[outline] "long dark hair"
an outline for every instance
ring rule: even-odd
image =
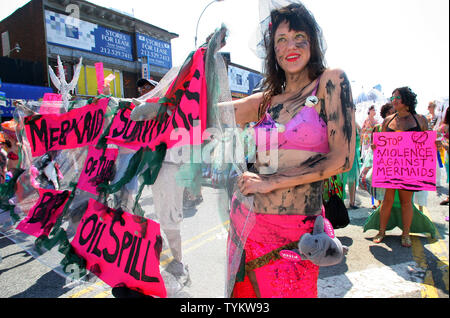
[[[381,108],[380,112],[380,116],[384,119],[387,117],[387,113],[393,108],[393,105],[391,103],[388,103],[384,104]]]
[[[294,3],[277,10],[271,11],[271,21],[265,36],[265,48],[266,52],[265,65],[265,80],[263,85],[266,91],[264,97],[259,113],[260,117],[264,114],[272,97],[276,95],[281,94],[286,84],[286,79],[284,71],[278,65],[274,45],[274,36],[277,29],[282,22],[288,22],[290,30],[303,31],[308,35],[310,43],[311,56],[307,66],[310,79],[313,80],[320,76],[326,69],[326,64],[324,56],[326,50],[321,28],[320,28],[311,12],[302,4]]]
[[[417,95],[408,87],[401,87],[394,90],[393,90],[392,94],[393,94],[397,91],[398,91],[401,97],[402,103],[407,106],[408,106],[408,111],[412,114],[416,114],[416,110],[415,110],[417,103]]]

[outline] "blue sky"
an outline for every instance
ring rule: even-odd
[[[385,95],[389,96],[396,87],[408,85],[418,94],[419,108],[425,111],[428,100],[448,97],[449,85],[449,0],[444,0],[304,0],[303,2],[313,13],[322,28],[328,47],[326,58],[330,67],[343,69],[353,83],[353,91],[358,92],[363,86],[366,90],[377,84],[381,84]],[[132,14],[137,18],[180,35],[179,39],[172,40],[173,65],[177,65],[182,63],[187,55],[194,47],[195,30],[200,13],[211,0],[126,0],[91,0],[90,2],[106,7],[111,7]],[[222,51],[231,52],[231,61],[261,71],[261,61],[252,51],[249,44],[256,29],[259,17],[258,0],[225,0],[212,4],[204,13],[199,23],[198,45],[216,28],[225,23],[229,29],[228,43]],[[0,20],[29,1],[25,0],[0,0]]]

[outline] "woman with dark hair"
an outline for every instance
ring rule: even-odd
[[[373,162],[373,147],[374,149],[373,140],[373,133],[377,132],[381,132],[382,128],[382,124],[377,124],[373,129],[370,142],[371,146],[370,150],[366,152],[366,154],[363,159],[363,164],[361,173],[360,178],[360,183],[363,189],[370,193],[374,199],[378,201],[378,206],[380,205],[383,199],[384,195],[384,188],[374,188],[371,186],[371,182]],[[392,103],[386,103],[381,107],[380,111],[380,115],[383,120],[388,116],[396,112],[393,107]],[[371,208],[376,210],[377,206],[373,205]]]
[[[392,94],[391,101],[396,113],[387,117],[384,121],[382,127],[382,132],[426,131],[428,128],[428,123],[425,117],[416,113],[415,108],[417,104],[416,94],[408,87],[402,87],[394,90]],[[373,239],[373,243],[380,243],[384,238],[387,225],[391,214],[391,210],[395,200],[397,190],[401,206],[403,230],[401,241],[401,245],[405,247],[410,247],[412,243],[409,234],[411,225],[413,218],[413,202],[412,204],[413,191],[394,189],[386,189],[384,197],[380,209],[380,220],[379,233]]]
[[[246,172],[238,178],[237,185],[243,196],[253,195],[253,206],[246,206],[239,201],[237,195],[233,198],[230,215],[230,241],[236,241],[236,233],[242,233],[242,221],[253,211],[253,226],[245,242],[243,258],[245,265],[244,276],[236,278],[232,297],[317,297],[317,283],[319,267],[308,260],[292,261],[283,258],[279,252],[284,249],[295,249],[301,236],[306,233],[311,233],[317,216],[324,213],[322,209],[323,179],[348,171],[352,167],[355,151],[355,117],[350,84],[343,70],[325,68],[324,47],[321,31],[312,14],[301,4],[293,4],[271,12],[269,26],[265,40],[266,52],[266,75],[263,92],[233,102],[236,121],[242,127],[252,122],[256,137],[257,156],[253,171]],[[268,139],[259,137],[267,131],[275,132],[279,143],[266,143]],[[268,162],[266,149],[271,154]]]
[[[383,120],[388,116],[393,114],[394,112],[395,114],[395,109],[394,111],[393,106],[391,103],[387,103],[383,105],[380,110],[380,116],[381,116]],[[380,127],[381,129],[381,124]],[[374,130],[375,132],[375,129]]]

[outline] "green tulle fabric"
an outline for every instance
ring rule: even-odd
[[[436,229],[434,225],[430,219],[419,210],[418,210],[413,203],[413,216],[412,223],[410,229],[410,233],[418,233],[429,234],[432,238],[436,238]],[[403,227],[401,206],[399,197],[397,191],[396,191],[394,203],[391,212],[390,218],[387,225],[386,230],[388,231],[392,230],[397,227],[401,229]],[[363,232],[371,229],[375,230],[379,230],[380,224],[380,206],[369,216],[364,225]]]

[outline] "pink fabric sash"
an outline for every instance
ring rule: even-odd
[[[273,215],[254,213],[254,224],[249,232],[243,226],[251,213],[233,197],[230,217],[231,225],[229,239],[229,252],[233,251],[233,243],[244,238],[248,234],[245,244],[245,263],[249,262],[285,245],[298,241],[303,234],[312,232],[316,216],[292,215]],[[293,262],[282,258],[275,261],[271,260],[269,263],[254,270],[262,298],[276,297],[297,298],[317,298],[317,281],[320,268],[309,261]],[[233,294],[235,298],[257,297],[247,275],[244,282],[236,282]]]

